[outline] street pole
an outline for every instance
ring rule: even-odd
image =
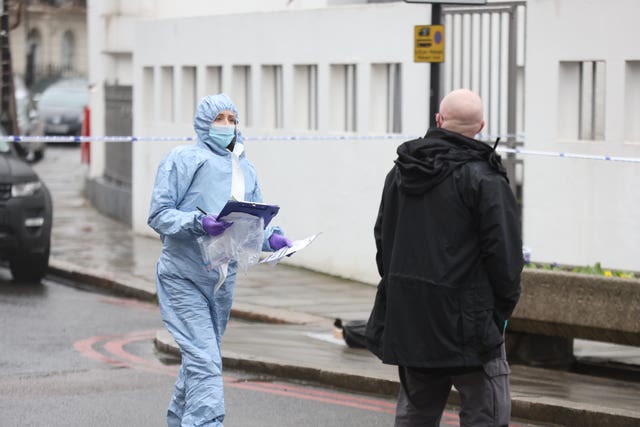
[[[436,62],[432,62],[430,65],[430,104],[429,108],[430,120],[430,127],[436,127],[436,121],[435,116],[439,109],[440,87],[440,63]],[[442,16],[442,8],[441,4],[431,4],[431,25],[437,25],[441,24]]]

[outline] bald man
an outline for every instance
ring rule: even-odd
[[[385,363],[398,366],[401,384],[396,411],[395,426],[438,426],[453,384],[461,396],[460,426],[508,426],[510,416],[509,369],[504,353],[504,328],[520,296],[520,276],[523,265],[518,209],[499,155],[488,145],[473,138],[484,128],[482,100],[474,93],[463,88],[450,93],[442,100],[436,118],[437,127],[429,129],[425,137],[403,143],[398,147],[394,168],[387,174],[374,233],[377,248],[376,261],[381,278],[366,332],[368,348]]]
[[[443,99],[440,104],[440,110],[436,115],[436,122],[438,127],[459,133],[469,138],[474,138],[484,128],[483,109],[482,102],[479,96],[473,92],[465,89],[460,89],[452,92]]]

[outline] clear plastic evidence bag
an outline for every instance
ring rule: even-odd
[[[202,236],[197,239],[201,252],[205,268],[210,271],[215,269],[232,261],[237,261],[238,270],[246,273],[249,267],[259,262],[264,238],[264,221],[261,217],[242,212],[232,212],[224,216],[224,220],[234,224],[217,236]]]

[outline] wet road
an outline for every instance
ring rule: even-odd
[[[164,415],[171,393],[177,369],[176,361],[164,360],[154,352],[152,341],[156,329],[161,327],[159,311],[155,305],[130,299],[120,298],[67,286],[46,278],[40,285],[25,285],[12,282],[7,269],[0,269],[0,321],[4,330],[0,342],[0,426],[160,426],[165,424]],[[392,422],[393,402],[389,399],[352,394],[278,381],[240,372],[229,372],[224,375],[227,407],[226,427],[255,426],[389,426]]]
[[[95,335],[115,337],[124,336],[133,332],[153,330],[161,325],[154,306],[129,300],[115,299],[105,295],[90,293],[45,280],[39,285],[25,285],[8,281],[8,271],[0,269],[0,322],[2,326],[0,365],[0,426],[163,426],[163,415],[173,382],[172,378],[112,364],[85,357],[77,346]],[[151,343],[149,339],[145,343],[133,342],[130,350],[149,360],[154,358]]]
[[[166,355],[156,353],[152,342],[156,330],[162,326],[157,305],[130,299],[110,296],[93,290],[69,286],[48,278],[38,285],[27,285],[11,282],[8,270],[0,268],[0,320],[3,330],[0,342],[0,426],[119,426],[165,426],[164,416],[178,368],[177,361]],[[388,426],[393,424],[394,399],[350,393],[236,371],[225,371],[225,398],[227,409],[226,427],[373,426]],[[457,417],[453,411],[447,409],[441,426],[458,426]],[[512,423],[514,427],[524,427],[526,424]],[[232,319],[230,329],[239,322]]]

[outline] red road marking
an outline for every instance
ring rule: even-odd
[[[155,336],[155,331],[145,331],[143,332],[128,334],[121,338],[112,340],[105,343],[103,348],[112,355],[129,362],[129,367],[142,369],[149,372],[161,373],[165,373],[173,376],[177,375],[177,368],[161,364],[160,362],[154,360],[150,360],[139,357],[127,352],[124,348],[124,346],[132,342],[151,339]]]
[[[350,407],[378,412],[395,413],[394,410],[377,406],[361,404],[344,399],[345,395],[336,392],[333,399],[325,397],[315,396],[312,394],[289,391],[282,389],[273,389],[262,387],[261,383],[242,382],[238,383],[230,384],[232,387],[249,390],[257,391],[277,395],[287,396],[305,400],[310,400],[337,405]]]
[[[178,373],[178,367],[164,365],[157,361],[143,358],[127,352],[124,348],[127,344],[138,341],[149,340],[155,336],[154,330],[129,333],[124,335],[109,335],[92,337],[74,342],[74,349],[88,358],[117,367],[124,367],[141,370],[152,373],[174,376]],[[352,396],[342,393],[309,389],[301,387],[276,383],[245,381],[233,376],[223,375],[224,387],[230,387],[324,403],[383,413],[395,414],[395,403],[369,398]],[[449,426],[457,426],[459,421],[457,414],[444,411],[441,424]],[[109,355],[102,354],[95,348],[100,348]],[[518,424],[510,424],[511,427],[518,427]]]
[[[164,365],[156,361],[145,359],[129,353],[124,349],[125,345],[137,341],[150,339],[155,335],[155,331],[143,331],[119,336],[98,336],[79,341],[74,344],[74,348],[83,355],[97,361],[120,367],[126,367],[173,376],[177,375],[178,368]],[[354,397],[344,394],[305,389],[301,387],[294,387],[276,384],[257,382],[245,382],[233,376],[224,375],[223,379],[225,386],[304,399],[380,412],[393,413],[393,404],[380,400]],[[94,346],[105,351],[109,356],[100,353]]]
[[[161,373],[174,376],[177,375],[177,368],[160,364],[160,363],[137,357],[126,352],[123,348],[126,344],[137,341],[151,339],[154,335],[156,331],[143,331],[120,336],[98,336],[79,341],[74,344],[74,349],[85,356],[96,361],[109,364],[113,366],[138,369],[154,373]],[[105,349],[109,355],[103,355],[93,347]]]
[[[255,382],[251,383],[267,389],[281,390],[293,393],[302,393],[315,396],[322,397],[334,398],[339,395],[336,392],[308,389],[300,387],[277,383]],[[373,405],[395,409],[395,403],[385,401],[371,398],[356,397],[354,396],[344,395],[339,397],[342,400],[347,400],[353,403],[368,405]]]
[[[74,349],[87,357],[100,362],[109,364],[114,366],[123,367],[127,367],[128,365],[118,360],[110,358],[98,352],[93,349],[93,345],[98,342],[108,339],[113,338],[110,336],[97,336],[78,341],[74,345]]]

